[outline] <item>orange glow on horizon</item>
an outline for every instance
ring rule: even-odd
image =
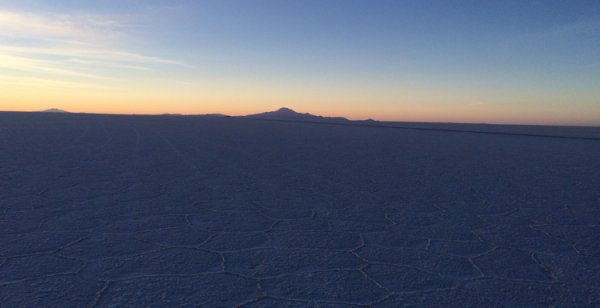
[[[289,107],[300,113],[309,113],[329,117],[345,117],[351,120],[360,120],[371,119],[383,121],[412,122],[443,122],[466,123],[511,124],[599,126],[591,119],[581,119],[575,115],[565,121],[565,114],[541,115],[534,112],[526,113],[509,112],[497,113],[485,110],[466,112],[462,110],[448,110],[444,113],[426,108],[389,109],[384,111],[365,108],[352,108],[338,111],[331,107],[325,108],[320,107],[306,108],[292,104],[262,103],[239,103],[235,104],[230,102],[208,103],[193,102],[173,104],[167,104],[156,102],[140,102],[132,101],[126,102],[97,101],[84,104],[77,102],[50,103],[30,102],[25,102],[9,104],[0,103],[0,111],[16,111],[33,112],[56,108],[75,113],[120,114],[138,115],[175,114],[189,115],[206,114],[222,114],[236,116],[252,114],[275,110],[281,107]]]
[[[125,86],[109,86],[94,88],[66,88],[52,85],[40,84],[27,85],[21,84],[12,85],[10,89],[0,93],[0,111],[38,111],[57,108],[76,113],[133,114],[182,114],[186,115],[216,113],[237,116],[271,111],[285,106],[298,112],[333,117],[340,116],[355,120],[371,119],[385,121],[522,124],[577,125],[599,126],[600,109],[574,110],[558,105],[540,110],[537,104],[526,105],[514,103],[517,98],[499,93],[497,99],[507,103],[463,102],[468,98],[467,94],[445,90],[446,95],[421,89],[409,89],[405,92],[392,92],[379,88],[326,88],[305,89],[294,85],[283,85],[279,87],[270,87],[260,84],[241,84],[226,85],[199,82],[193,85],[176,84],[152,87],[153,84],[132,84]]]

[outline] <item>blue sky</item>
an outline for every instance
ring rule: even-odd
[[[239,114],[264,111],[282,106],[319,114],[392,120],[600,125],[600,1],[116,1],[26,1],[0,1],[0,58],[0,87],[6,90],[0,97],[0,110],[34,110],[47,107],[62,107],[76,111],[122,113],[157,113],[170,112],[193,113],[218,112]]]

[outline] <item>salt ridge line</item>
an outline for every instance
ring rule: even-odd
[[[600,137],[567,136],[543,134],[516,133],[508,132],[495,132],[489,131],[467,130],[444,128],[431,128],[419,127],[397,126],[380,125],[356,123],[329,122],[296,120],[268,119],[249,118],[237,117],[229,117],[232,118],[245,120],[264,121],[279,122],[300,123],[313,124],[330,125],[345,126],[362,127],[377,128],[400,129],[413,130],[430,131],[449,132],[466,133],[481,134],[498,135],[517,136],[532,137],[549,138],[564,139],[585,140],[600,141]]]

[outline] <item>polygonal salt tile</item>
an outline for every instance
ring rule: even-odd
[[[134,255],[161,248],[152,244],[143,242],[134,238],[133,235],[127,234],[97,233],[99,234],[94,234],[82,241],[61,250],[58,254],[89,260],[104,258],[125,256],[130,255]]]
[[[315,248],[326,249],[349,250],[358,247],[362,242],[359,233],[316,231],[307,231],[303,232],[299,231],[272,231],[273,247],[280,248]]]
[[[363,236],[366,244],[369,245],[395,247],[417,248],[424,249],[427,247],[428,240],[421,238],[417,238],[404,233],[398,232],[373,232],[369,233],[365,233]]]
[[[600,288],[600,264],[597,259],[586,255],[577,254],[575,251],[571,251],[563,253],[554,253],[534,252],[534,258],[546,267],[546,271],[550,271],[554,278],[562,282],[595,287]]]
[[[140,215],[138,216],[127,216],[115,217],[111,219],[110,223],[102,226],[101,230],[105,232],[114,233],[128,233],[159,229],[185,226],[187,222],[184,215],[171,215],[149,216],[144,216]]]
[[[0,287],[0,302],[2,306],[11,307],[55,307],[76,308],[90,306],[93,304],[97,292],[102,289],[104,283],[83,279],[75,275],[61,275],[59,276],[48,277],[25,281]]]
[[[267,308],[271,307],[288,308],[312,308],[313,306],[309,303],[295,300],[277,299],[266,297],[257,301],[250,303],[242,305],[241,307],[248,308]]]
[[[339,302],[327,302],[325,301],[321,302],[317,301],[310,307],[313,308],[356,308],[361,307],[370,306],[370,304],[365,305],[363,304],[355,304]]]
[[[359,255],[367,260],[370,264],[383,263],[387,263],[397,265],[402,265],[412,267],[436,274],[452,277],[460,279],[467,278],[475,278],[480,276],[478,272],[469,262],[466,258],[451,256],[440,255],[418,249],[404,248],[395,248],[372,246],[366,246],[356,251]]]
[[[269,230],[275,221],[251,212],[218,211],[217,211],[208,211],[205,213],[192,215],[188,218],[192,226],[204,230],[218,232],[239,232],[262,231]]]
[[[202,248],[213,251],[234,251],[246,249],[261,248],[269,247],[269,236],[264,232],[242,232],[240,233],[218,233],[207,242]]]
[[[154,277],[134,279],[112,283],[99,303],[99,307],[167,307],[184,306],[192,304],[199,307],[231,307],[241,303],[249,301],[258,297],[258,293],[255,280],[247,279],[233,275],[221,274],[212,274],[190,277]]]
[[[481,241],[448,241],[432,240],[428,249],[430,251],[435,253],[456,255],[468,257],[478,255],[490,250],[493,246]]]
[[[533,259],[530,252],[520,250],[501,248],[499,248],[489,253],[481,256],[474,259],[475,264],[476,263],[486,276],[493,277],[513,279],[518,279],[547,282],[553,280],[549,276]]]
[[[270,296],[281,298],[291,298],[304,300],[337,302],[346,303],[361,304],[365,305],[383,297],[387,295],[387,292],[365,277],[359,271],[337,270],[332,271],[327,271],[295,274],[277,278],[263,280],[263,287]]]
[[[0,285],[25,279],[39,278],[52,275],[77,272],[79,270],[84,266],[84,262],[72,259],[49,255],[35,255],[31,256],[12,258],[7,259],[0,269]]]
[[[70,210],[68,211],[55,213],[51,216],[47,217],[40,225],[39,230],[44,232],[47,231],[67,231],[80,232],[93,231],[94,229],[104,225],[108,221],[104,214],[90,213],[89,211],[81,210]]]
[[[475,227],[468,225],[451,224],[446,222],[446,223],[435,224],[426,227],[422,226],[408,225],[392,225],[388,226],[389,231],[398,233],[402,233],[416,237],[449,240],[475,240],[477,239],[473,233]]]
[[[433,289],[451,288],[458,282],[452,277],[445,276],[410,267],[390,265],[386,264],[373,264],[365,268],[364,271],[370,277],[391,291],[396,293],[407,292],[432,290]]]
[[[416,212],[402,211],[388,214],[388,216],[394,223],[402,225],[429,226],[446,222],[441,212],[437,211],[433,212]]]
[[[473,294],[467,294],[461,290],[438,290],[440,291],[421,292],[406,294],[401,294],[390,298],[373,306],[379,308],[414,307],[458,307],[473,308],[486,307],[495,308],[506,307],[498,302],[498,299],[493,300],[493,299],[486,298]]]
[[[493,300],[507,307],[585,307],[589,305],[593,290],[579,286],[573,286],[558,284],[512,281],[495,279],[481,279],[473,281],[466,282],[462,288],[467,295],[486,298]]]
[[[330,220],[331,229],[336,231],[349,232],[379,232],[387,230],[387,223],[377,222],[362,221],[342,220]]]
[[[312,208],[306,206],[304,207],[290,207],[285,204],[282,204],[276,207],[255,207],[255,211],[273,219],[283,219],[281,220],[290,219],[310,219],[313,215]]]
[[[51,218],[53,214],[48,214],[43,210],[32,210],[28,211],[24,211],[3,213],[0,216],[0,234],[6,234],[6,235],[27,233],[40,231],[39,230],[40,225],[47,219]],[[1,199],[0,204],[2,204]]]
[[[29,254],[54,251],[64,246],[84,238],[88,233],[66,232],[38,232],[34,233],[15,234],[8,236],[0,237],[0,255],[7,256]]]
[[[331,230],[330,224],[327,220],[319,219],[298,219],[296,220],[281,220],[274,226],[274,230],[285,230],[290,231],[294,230],[301,231],[326,231]]]
[[[107,258],[98,260],[90,261],[81,274],[86,277],[107,280],[119,280],[139,277],[159,275],[192,275],[206,273],[217,272],[221,270],[221,258],[215,254],[193,249],[181,248],[173,248],[150,252],[126,258]]]
[[[226,271],[237,273],[257,278],[275,276],[284,274],[297,273],[320,270],[335,269],[359,269],[365,264],[349,252],[340,252],[323,250],[285,249],[259,249],[232,253],[228,253],[224,254]]]
[[[348,221],[361,221],[359,222],[378,224],[385,225],[389,223],[385,216],[385,212],[376,210],[377,208],[372,207],[368,207],[363,209],[351,208],[346,208],[333,210],[325,212],[321,214],[317,214],[317,217],[326,219]]]
[[[137,239],[165,246],[179,246],[196,247],[206,242],[214,233],[185,226],[183,227],[178,227],[166,229],[150,230],[137,233],[133,236]]]

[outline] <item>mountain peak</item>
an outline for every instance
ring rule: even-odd
[[[51,109],[44,110],[41,112],[52,113],[68,113],[67,111],[56,108],[49,108]]]
[[[299,115],[301,114],[289,108],[285,107],[281,107],[275,111],[270,112],[273,114],[289,116]]]
[[[331,120],[335,121],[344,120],[348,120],[340,117],[324,117],[307,113],[299,113],[289,108],[285,107],[282,107],[274,111],[273,111],[245,116],[251,118],[271,119],[284,120],[303,120],[314,121]]]

